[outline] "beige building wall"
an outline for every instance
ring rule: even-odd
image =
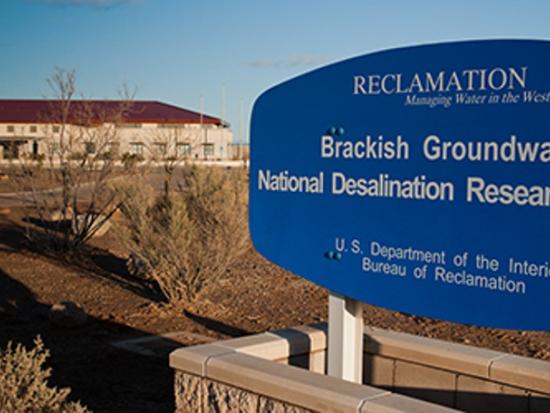
[[[179,157],[186,156],[192,159],[207,159],[212,160],[229,158],[229,146],[232,141],[232,133],[229,128],[212,125],[199,125],[193,124],[175,125],[144,123],[140,126],[130,125],[124,125],[118,128],[120,140],[120,153],[140,154],[146,158],[155,157],[162,157],[163,152],[168,157],[174,156]]]
[[[147,159],[160,159],[168,157],[215,160],[219,159],[223,160],[230,159],[231,154],[232,132],[229,128],[216,125],[182,124],[128,123],[116,126],[108,125],[102,126],[111,131],[109,150],[120,158],[125,154],[135,154]],[[46,153],[48,144],[54,143],[59,137],[59,126],[48,124],[0,123],[0,153],[3,159],[17,158],[25,154],[41,155]],[[78,126],[69,126],[72,136],[78,136],[84,129]]]
[[[230,146],[230,153],[229,155],[230,159],[237,160],[246,160],[250,159],[250,148],[249,144],[245,143],[231,143]]]

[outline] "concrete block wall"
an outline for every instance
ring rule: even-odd
[[[550,362],[469,346],[373,328],[367,328],[365,336],[364,382],[399,393],[473,413],[491,412],[536,413],[550,412]]]
[[[180,412],[186,411],[192,403],[203,400],[202,411],[233,411],[229,408],[217,405],[215,400],[247,400],[247,406],[256,406],[235,411],[283,411],[386,412],[447,412],[451,411],[484,412],[510,412],[527,413],[550,412],[550,363],[473,347],[366,327],[364,346],[364,385],[345,382],[326,376],[326,325],[318,325],[266,333],[177,350],[171,355],[170,364],[176,371],[176,403]],[[193,399],[183,383],[194,383],[195,388],[201,389],[201,397]],[[219,388],[232,390],[221,397]]]
[[[455,410],[396,394],[386,390],[344,381],[324,375],[326,340],[324,332],[318,328],[305,327],[271,333],[267,333],[209,344],[179,349],[170,354],[170,366],[176,371],[175,390],[177,413],[200,411],[205,412],[290,412],[303,413],[307,412],[402,413],[449,413]],[[296,367],[294,362],[307,368]]]

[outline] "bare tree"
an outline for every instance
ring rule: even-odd
[[[42,127],[43,144],[46,148],[43,155],[25,154],[13,165],[20,171],[15,182],[29,213],[42,224],[41,241],[44,234],[47,246],[65,250],[76,250],[105,225],[118,208],[117,194],[110,183],[117,172],[111,149],[119,143],[118,125],[123,121],[132,104],[132,99],[126,88],[121,100],[106,103],[76,98],[76,77],[74,72],[57,69],[48,82],[56,99],[49,101],[47,110],[39,114]],[[35,238],[37,232],[27,232],[31,238]]]

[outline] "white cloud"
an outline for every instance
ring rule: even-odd
[[[324,56],[308,54],[294,54],[282,59],[257,59],[245,62],[247,65],[258,68],[300,67],[298,66],[307,67],[317,66],[327,62],[328,58]]]

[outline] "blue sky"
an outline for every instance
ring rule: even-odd
[[[266,1],[254,0],[1,0],[0,8],[0,98],[38,98],[51,95],[46,80],[56,67],[76,70],[80,92],[95,98],[115,98],[123,83],[137,90],[136,98],[159,100],[200,111],[202,97],[205,113],[222,116],[222,88],[226,95],[225,116],[231,123],[237,140],[241,137],[240,104],[247,124],[254,99],[265,89],[282,81],[328,63],[386,48],[444,41],[486,38],[527,38],[550,39],[550,1],[506,1],[366,0],[358,1],[288,0]]]

